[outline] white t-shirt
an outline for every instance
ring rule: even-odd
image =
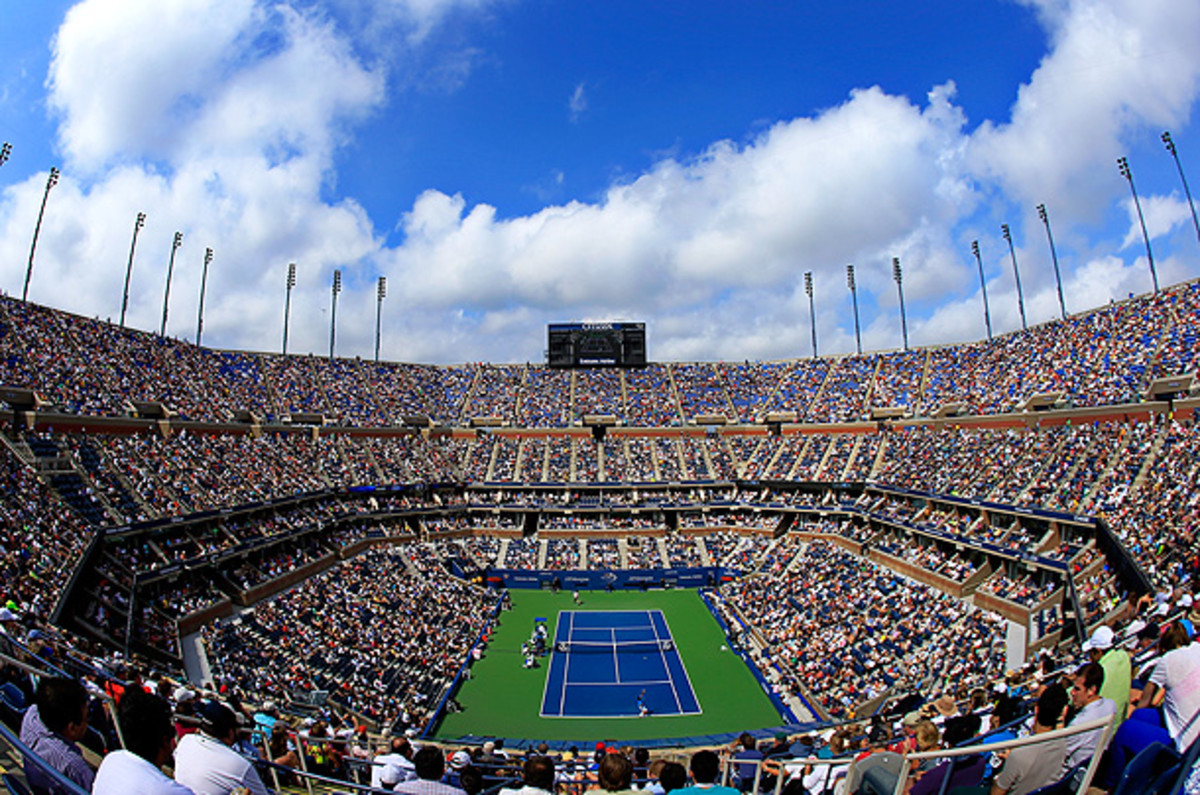
[[[1172,650],[1161,657],[1150,676],[1150,681],[1165,690],[1164,711],[1168,729],[1179,750],[1187,750],[1200,734],[1200,719],[1197,715],[1200,710],[1200,644],[1193,643],[1188,646]]]
[[[386,784],[390,786],[400,782],[416,778],[415,768],[411,760],[398,753],[388,753],[375,756],[372,763],[371,787],[381,788]]]
[[[177,781],[189,787],[198,795],[226,795],[238,787],[246,787],[255,795],[269,795],[251,762],[220,741],[197,731],[182,737],[175,750],[175,775]]]
[[[191,789],[169,778],[157,766],[130,751],[118,750],[110,753],[104,757],[93,784],[92,795],[197,795]]]

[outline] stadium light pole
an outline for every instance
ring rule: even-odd
[[[174,233],[165,286],[162,317],[160,331],[160,336],[165,336],[168,317],[168,313],[170,289],[174,263],[176,254],[182,243],[183,237],[182,231]]]
[[[1159,285],[1148,233],[1140,203],[1134,184],[1131,170],[1126,157],[1122,156],[1118,160],[1119,170],[1122,176],[1126,178],[1129,184],[1139,219],[1147,252],[1148,262],[1151,273],[1154,291],[1156,295],[1159,291]]]
[[[906,316],[903,290],[902,285],[902,272],[899,257],[893,257],[893,277],[897,285],[899,297],[900,314],[902,326],[903,347],[906,352],[909,347]]]
[[[1015,254],[1015,247],[1012,239],[1010,227],[1006,224],[1001,224],[1002,235],[1007,242],[1010,249],[1010,254],[1013,266],[1015,283],[1016,284],[1018,304],[1023,330],[1028,330],[1022,288],[1017,260]]]
[[[51,190],[58,182],[60,173],[56,167],[51,167],[48,177],[32,240],[28,264],[23,287],[22,300],[26,302],[34,263],[34,257],[41,226],[43,220],[49,194]]]
[[[860,356],[862,351],[860,327],[856,285],[853,264],[847,264],[846,268],[847,284],[852,296],[856,338],[856,346],[857,352]]]
[[[129,290],[135,250],[139,231],[144,226],[146,215],[144,212],[138,212],[135,220],[130,251],[125,278],[121,312],[120,317],[120,327],[124,328],[129,295]]]
[[[1058,296],[1060,307],[1061,316],[1065,321],[1067,314],[1065,308],[1064,294],[1063,289],[1060,270],[1047,211],[1044,203],[1037,205],[1037,212],[1045,227],[1049,243],[1056,280]]]
[[[378,279],[377,292],[377,312],[375,342],[375,362],[378,363],[380,359],[381,327],[381,317],[383,301],[386,296],[386,277],[381,275]]]
[[[331,307],[330,344],[329,357],[331,361],[334,357],[336,326],[336,320],[337,300],[342,288],[342,278],[340,269],[335,269],[333,274]]]
[[[1185,192],[1191,212],[1198,239],[1200,241],[1200,219],[1197,215],[1197,211],[1178,155],[1176,147],[1169,131],[1164,131],[1161,136],[1167,150],[1173,157],[1177,166]]]
[[[814,290],[813,287],[813,276],[812,272],[804,272],[804,283],[805,291],[809,300],[813,355],[814,360],[818,356],[817,341],[817,333],[815,319]]]
[[[986,282],[979,244],[978,241],[972,241],[971,247],[973,255],[976,259],[981,286],[981,290],[984,308],[984,315],[985,323],[988,339],[991,340],[993,336],[992,326],[990,316],[990,309],[986,286]]]
[[[4,142],[0,147],[0,165],[3,165],[9,158],[11,154],[12,148],[11,144],[8,142]]]
[[[213,250],[210,246],[205,251],[199,300],[198,311],[198,319],[196,339],[196,345],[200,347],[202,339],[204,306],[208,271],[213,258]]]
[[[282,354],[286,356],[288,344],[288,335],[290,319],[290,310],[291,294],[296,282],[296,264],[293,262],[288,265],[286,281],[285,303],[283,325]]]

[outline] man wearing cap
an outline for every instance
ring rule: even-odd
[[[466,751],[460,749],[451,756],[448,765],[448,770],[445,777],[445,782],[453,786],[465,789],[462,780],[462,775],[464,770],[471,765],[471,755]]]
[[[1112,700],[1116,707],[1116,721],[1114,725],[1114,732],[1125,716],[1128,708],[1132,676],[1130,656],[1125,650],[1114,646],[1115,632],[1109,627],[1101,624],[1092,634],[1088,641],[1083,644],[1083,651],[1088,654],[1090,662],[1097,662],[1104,670],[1104,683],[1099,696]]]
[[[260,710],[253,715],[253,720],[258,734],[262,736],[269,736],[272,728],[279,718],[279,713],[278,708],[274,701],[266,701],[261,706]]]
[[[217,701],[208,701],[196,708],[201,721],[200,731],[182,737],[175,751],[175,771],[176,781],[191,788],[198,795],[227,795],[239,787],[244,787],[254,795],[269,795],[252,763],[232,749],[239,732],[238,719],[232,709]]]
[[[889,751],[901,754],[912,752],[917,749],[916,734],[916,728],[923,718],[919,710],[913,710],[904,715],[901,726],[902,737],[888,747]]]
[[[393,789],[397,783],[417,777],[412,761],[413,754],[410,742],[405,736],[392,737],[389,744],[381,748],[381,752],[373,759],[371,785],[378,788]]]

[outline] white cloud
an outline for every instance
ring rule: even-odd
[[[588,107],[588,102],[585,90],[585,84],[582,82],[576,85],[568,101],[569,118],[572,123],[578,123],[581,117]]]
[[[454,90],[486,54],[456,39],[429,56],[422,72],[403,72],[423,59],[387,60],[377,37],[399,30],[397,46],[414,47],[454,13],[482,13],[491,0],[375,0],[370,5],[339,1],[339,22],[312,8],[243,0],[85,0],[69,12],[56,38],[49,89],[67,169],[51,197],[30,297],[75,311],[115,317],[134,214],[148,212],[137,253],[130,323],[157,330],[171,234],[185,232],[172,290],[171,329],[193,335],[203,247],[215,248],[204,336],[213,345],[258,349],[278,347],[286,263],[299,263],[290,348],[298,352],[327,350],[330,273],[342,266],[347,286],[339,302],[338,352],[365,353],[373,348],[375,276],[390,278],[383,326],[386,357],[413,360],[539,360],[546,321],[591,318],[648,320],[651,358],[734,359],[808,355],[810,340],[803,271],[814,272],[821,352],[854,349],[843,265],[856,264],[867,349],[894,348],[901,344],[891,257],[902,258],[912,344],[979,338],[984,333],[975,267],[964,241],[981,240],[996,332],[1020,327],[1007,251],[989,211],[993,204],[1024,207],[1013,227],[1040,236],[1031,208],[1044,200],[1055,216],[1057,237],[1076,246],[1063,260],[1069,308],[1077,310],[1148,287],[1146,262],[1113,257],[1114,240],[1093,241],[1077,230],[1128,195],[1113,162],[1131,136],[1184,122],[1195,102],[1200,66],[1200,6],[1155,0],[1034,2],[1052,46],[1021,90],[1009,120],[969,129],[950,82],[934,87],[921,103],[874,87],[854,89],[842,103],[809,116],[774,122],[747,142],[717,141],[698,154],[666,153],[642,173],[612,184],[597,201],[557,203],[517,218],[432,188],[417,196],[397,227],[404,240],[386,247],[374,228],[391,228],[393,219],[371,219],[354,200],[328,200],[337,148],[353,138],[356,123],[385,106],[388,86]],[[45,174],[6,188],[0,201],[0,280],[20,285]],[[1017,241],[1031,323],[1057,315],[1057,293],[1040,238]],[[1156,241],[1188,222],[1179,197],[1148,194],[1143,200]],[[567,102],[573,122],[588,110],[587,86],[580,82]],[[1163,281],[1187,275],[1187,264],[1166,255],[1159,268]],[[534,195],[561,196],[562,171],[551,170]]]
[[[1115,164],[1133,135],[1178,126],[1188,118],[1200,80],[1200,58],[1196,57],[1195,41],[1200,40],[1200,4],[1158,0],[1110,0],[1106,2],[1042,0],[1033,4],[1047,25],[1052,47],[1028,82],[1021,86],[1009,123],[984,123],[970,139],[971,166],[981,178],[996,181],[1015,202],[1031,207],[1043,201],[1066,217],[1093,224],[1122,187]]]

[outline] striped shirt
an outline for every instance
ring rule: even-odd
[[[27,710],[23,719],[20,734],[21,741],[32,749],[44,762],[87,791],[91,791],[95,773],[83,757],[76,744],[47,728],[41,720],[36,705]],[[48,791],[53,795],[67,792],[63,788],[54,786],[49,776],[27,759],[25,765],[26,777],[32,787],[38,790]]]

